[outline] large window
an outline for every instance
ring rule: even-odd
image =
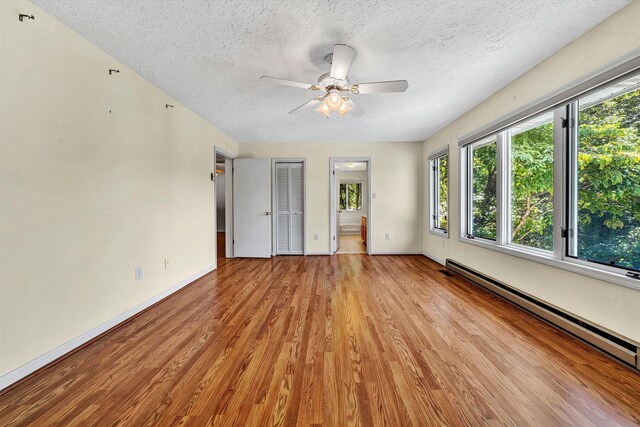
[[[431,219],[431,230],[440,233],[448,233],[448,150],[444,149],[429,156],[430,170],[430,195],[429,199]]]
[[[580,259],[640,271],[640,77],[636,76],[579,99],[576,137],[571,161],[578,164],[575,170],[573,192],[569,209],[574,222],[569,225],[569,255]]]
[[[604,75],[591,86],[578,86],[565,102],[541,106],[536,114],[529,114],[535,107],[516,113],[512,122],[507,119],[497,122],[488,130],[466,138],[461,143],[461,211],[460,236],[462,240],[624,284],[640,288],[640,73],[636,72],[617,78]]]
[[[349,211],[358,210],[362,210],[362,182],[348,182],[346,183],[340,183],[340,209]]]

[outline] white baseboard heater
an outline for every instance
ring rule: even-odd
[[[447,268],[520,307],[551,324],[593,346],[618,360],[626,365],[640,370],[640,344],[604,328],[593,324],[586,320],[536,298],[451,259],[446,259]]]

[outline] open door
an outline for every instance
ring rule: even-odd
[[[270,180],[271,164],[270,159],[233,159],[233,221],[234,257],[269,258],[271,254],[270,234],[271,224],[271,185]]]
[[[340,215],[342,211],[338,209],[336,212],[336,228],[335,232],[336,240],[335,251],[334,249],[333,253],[337,252],[340,248]]]

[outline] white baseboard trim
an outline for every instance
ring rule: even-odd
[[[431,255],[426,252],[421,253],[426,257],[444,266],[446,266],[446,261],[445,259],[436,257]]]
[[[389,251],[379,252],[375,251],[377,252],[372,252],[371,255],[422,255],[423,253],[419,251]]]
[[[61,357],[110,329],[137,314],[161,300],[165,298],[205,275],[214,270],[216,266],[209,266],[204,270],[182,281],[176,285],[164,291],[123,313],[98,326],[55,348],[27,363],[11,371],[0,377],[0,391],[6,388],[39,369]]]
[[[320,256],[318,255],[327,256],[332,254],[328,251],[324,252],[308,252],[304,255],[313,256]]]

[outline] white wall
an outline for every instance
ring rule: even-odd
[[[339,203],[339,183],[359,181],[362,182],[362,197],[361,210],[350,211],[345,209],[340,215],[340,224],[360,224],[362,215],[366,215],[367,211],[367,196],[366,198],[367,190],[367,171],[336,170],[336,183],[337,187],[336,192],[336,196]]]
[[[423,212],[425,227],[423,246],[426,254],[441,259],[452,258],[549,302],[630,338],[640,342],[640,291],[613,284],[468,244],[458,241],[459,229],[459,153],[457,142],[459,138],[595,70],[640,47],[640,2],[635,1],[519,78],[424,142],[424,165],[426,171],[426,157],[430,153],[449,144],[450,158],[450,239],[428,234],[428,209],[426,196]],[[428,187],[426,173],[424,188]]]
[[[237,143],[117,61],[27,1],[3,0],[0,4],[0,133],[0,376],[174,286],[185,279],[212,268],[214,261],[214,231],[213,186],[209,176],[215,164],[214,145],[234,155],[238,150]],[[134,281],[135,266],[143,266],[144,280]],[[18,21],[18,13],[35,14],[36,20]],[[108,68],[120,69],[120,73],[109,77]],[[165,257],[172,261],[169,270],[164,269]],[[176,106],[166,110],[166,103]]]
[[[369,224],[372,231],[371,249],[375,252],[399,253],[404,252],[421,253],[422,249],[421,231],[422,227],[421,213],[422,199],[422,143],[417,142],[325,143],[308,143],[240,144],[240,157],[261,158],[280,158],[306,157],[307,222],[307,248],[309,253],[330,253],[329,230],[329,157],[371,157],[372,189],[377,195],[377,199],[372,200],[372,217]],[[384,239],[385,232],[390,234],[391,240]],[[316,232],[319,236],[319,240],[313,240]]]

